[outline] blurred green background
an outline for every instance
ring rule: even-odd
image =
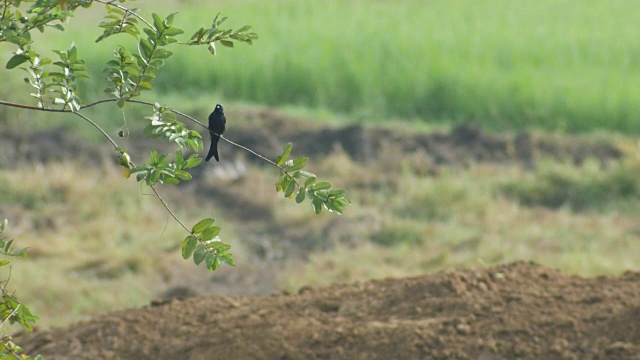
[[[418,1],[296,0],[244,1],[137,1],[130,4],[142,8],[148,17],[151,8],[163,15],[178,11],[177,24],[191,34],[200,24],[207,26],[218,11],[231,18],[226,24],[235,28],[250,23],[261,38],[252,46],[239,45],[233,50],[220,47],[218,57],[209,56],[205,48],[176,49],[176,56],[170,59],[154,86],[160,93],[187,103],[211,102],[212,97],[276,106],[294,106],[349,115],[350,119],[369,123],[397,119],[434,123],[476,122],[494,130],[534,128],[556,131],[579,132],[602,129],[636,133],[640,131],[639,111],[640,49],[636,15],[640,9],[640,2],[629,0],[604,1],[556,0],[522,1],[500,0]],[[52,41],[62,49],[74,41],[97,76],[85,83],[87,90],[103,89],[101,66],[111,55],[111,48],[123,38],[110,39],[96,51],[87,49],[101,32],[95,26],[102,16],[96,4],[89,19],[76,18],[65,33],[51,33]],[[98,98],[102,92],[89,92]]]

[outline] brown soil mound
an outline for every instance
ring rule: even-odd
[[[207,297],[163,302],[141,309],[117,312],[61,329],[24,335],[17,340],[31,353],[42,353],[48,359],[325,359],[640,359],[640,273],[628,273],[618,278],[604,277],[588,279],[568,275],[533,264],[521,262],[482,270],[467,270],[403,279],[391,279],[317,289],[305,288],[297,295],[281,294],[265,297]]]

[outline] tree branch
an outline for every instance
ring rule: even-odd
[[[125,11],[125,17],[127,13],[131,14],[135,17],[146,24],[149,28],[154,29],[153,25],[151,24],[141,16],[129,9],[115,3],[115,0],[108,1],[100,0],[93,0],[96,2],[115,7],[123,11]]]
[[[118,147],[117,143],[95,122],[83,114],[66,109],[49,109],[26,105],[8,102],[6,101],[0,100],[0,105],[2,105],[30,110],[43,111],[62,113],[72,113],[77,116],[90,123],[94,127],[116,148]],[[166,202],[161,196],[155,186],[151,184],[151,188],[164,207],[180,226],[184,228],[187,232],[192,233],[192,231],[184,225],[184,224],[171,209]],[[113,102],[117,99],[104,99],[82,107],[85,108],[107,102]],[[132,162],[130,162],[132,166],[136,165]]]
[[[72,113],[82,118],[96,128],[114,147],[115,148],[119,147],[118,146],[112,138],[98,125],[93,121],[84,115],[78,112],[74,112]]]
[[[89,119],[77,112],[74,112],[68,109],[55,109],[41,108],[33,106],[9,102],[0,100],[0,105],[25,109],[41,111],[67,113],[73,113],[84,118],[85,120],[90,122],[94,127],[98,128],[105,137],[115,146],[117,146],[115,143],[99,126]],[[219,134],[215,134],[219,136],[225,141],[232,145],[242,149],[280,169],[283,170],[281,166],[262,155]],[[195,118],[185,113],[171,108],[167,108],[168,111],[181,116],[199,125],[211,133],[207,126],[202,123]],[[119,99],[103,99],[81,106],[79,110],[89,108],[101,104],[111,102],[115,102]],[[126,102],[136,103],[151,106],[155,104],[151,102],[131,99]]]
[[[179,224],[189,233],[192,234],[194,233],[184,225],[178,218],[175,214],[169,207],[165,200],[162,198],[157,190],[154,185],[150,185],[151,188],[154,192],[156,196],[160,201],[165,208],[169,213],[175,220]]]
[[[8,6],[7,2],[9,1],[5,0],[4,1],[2,15],[0,16],[0,20],[3,20],[5,18]]]

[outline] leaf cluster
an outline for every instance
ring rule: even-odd
[[[201,28],[195,32],[187,43],[189,45],[209,45],[209,50],[214,56],[216,53],[215,41],[219,41],[223,46],[233,48],[234,44],[233,40],[239,41],[251,45],[254,40],[258,39],[258,35],[253,32],[248,32],[252,26],[246,25],[237,30],[227,29],[221,29],[221,26],[229,17],[221,17],[219,12],[214,19],[212,25],[209,29]]]
[[[73,16],[74,10],[79,7],[91,7],[92,0],[44,0],[28,1],[14,0],[5,2],[1,5],[0,22],[0,42],[7,42],[17,45],[18,49],[5,65],[8,70],[28,62],[30,66],[23,68],[30,76],[24,79],[26,83],[30,84],[35,90],[31,95],[37,99],[39,108],[45,108],[49,103],[60,105],[62,109],[79,110],[81,102],[78,96],[77,78],[88,77],[83,60],[78,59],[76,46],[72,44],[68,50],[64,51],[53,50],[59,57],[58,62],[42,56],[32,48],[33,40],[30,32],[35,29],[43,33],[48,26],[64,32],[64,21]],[[23,13],[20,9],[21,3],[34,3]],[[48,65],[59,67],[53,72],[44,68]]]
[[[44,32],[46,27],[54,28],[60,31],[64,31],[64,23],[68,18],[73,16],[74,10],[79,7],[89,8],[93,1],[89,0],[39,0],[33,1],[23,0],[12,0],[10,1],[5,1],[0,6],[0,42],[9,42],[24,48],[33,43],[31,35],[31,31],[36,29],[40,32]],[[21,3],[34,3],[23,13],[20,9]]]
[[[211,271],[217,270],[221,264],[235,265],[232,254],[227,251],[232,247],[222,242],[219,236],[221,228],[214,225],[216,219],[208,218],[200,221],[192,227],[191,234],[183,240],[182,249],[182,257],[185,259],[192,257],[195,264],[198,265],[204,261],[207,268]]]
[[[147,185],[151,186],[159,182],[163,184],[177,184],[183,181],[192,179],[192,175],[186,171],[199,165],[202,161],[195,152],[185,159],[183,150],[192,150],[196,152],[203,149],[204,145],[201,135],[197,131],[188,129],[185,124],[177,120],[175,115],[156,102],[153,108],[153,114],[146,117],[150,122],[144,131],[144,135],[155,139],[159,138],[171,142],[175,142],[178,146],[171,163],[167,154],[159,154],[155,149],[151,151],[150,160],[145,164],[138,166],[133,166],[125,150],[121,152],[119,162],[126,169],[131,169],[129,173],[125,169],[126,177],[131,173],[139,173],[136,177],[137,181],[145,181]]]
[[[338,189],[331,189],[332,185],[325,181],[317,182],[317,176],[310,172],[303,170],[308,161],[308,157],[300,157],[293,159],[289,159],[293,145],[289,143],[283,147],[283,153],[277,158],[277,164],[281,170],[279,178],[275,185],[277,192],[283,191],[285,198],[295,198],[296,203],[302,203],[307,197],[310,201],[315,213],[320,214],[323,208],[331,212],[342,214],[343,209],[346,205],[351,204],[350,200],[346,197],[346,191]]]
[[[18,323],[27,331],[33,331],[32,323],[36,322],[38,317],[32,313],[30,309],[18,300],[13,294],[9,294],[5,289],[9,279],[0,282],[1,301],[0,299],[0,317],[2,322],[0,328],[6,320],[11,324]],[[0,359],[11,359],[18,358],[29,359],[32,357],[20,356],[17,355],[23,351],[18,345],[13,342],[10,335],[5,335],[0,340]],[[12,249],[14,241],[0,236],[0,253],[6,257],[18,257],[25,258],[27,255],[27,248],[23,248],[16,250]],[[0,225],[0,235],[6,230],[9,221],[5,218]],[[8,266],[11,262],[7,259],[0,260],[0,266]],[[38,356],[32,359],[42,359]]]
[[[114,51],[115,59],[109,61],[105,70],[107,77],[114,86],[106,89],[105,92],[118,98],[117,104],[121,109],[129,99],[139,95],[142,90],[152,90],[151,82],[156,78],[156,73],[164,64],[166,59],[173,54],[165,47],[178,41],[175,36],[182,34],[183,30],[172,26],[174,19],[173,13],[163,20],[158,14],[153,13],[153,28],[145,27],[143,30],[147,36],[139,39],[136,53],[132,53],[121,47]],[[139,32],[133,22],[125,20],[130,11],[124,12],[117,9],[109,9],[112,17],[116,10],[122,17],[121,22],[129,26],[102,23],[101,26],[106,28],[103,34],[95,41],[98,42],[111,35],[123,32],[138,38]]]
[[[156,139],[160,138],[170,142],[174,142],[178,144],[180,148],[189,148],[196,152],[203,149],[204,145],[201,134],[196,131],[188,129],[184,123],[177,120],[175,115],[166,108],[155,102],[153,109],[153,114],[146,117],[150,122],[144,130],[144,135]]]
[[[150,154],[150,160],[149,162],[131,169],[131,173],[137,173],[136,178],[138,182],[144,181],[147,185],[152,186],[157,183],[166,184],[178,184],[184,180],[192,180],[192,175],[185,170],[195,167],[203,161],[197,154],[192,154],[189,158],[185,160],[182,150],[178,149],[174,155],[174,162],[169,162],[169,154],[159,154],[154,148]]]
[[[30,66],[22,69],[27,72],[30,77],[24,78],[25,82],[32,86],[36,91],[30,95],[37,99],[39,108],[45,108],[47,104],[51,103],[57,105],[61,105],[61,109],[68,109],[72,111],[79,111],[82,102],[78,95],[78,88],[76,80],[80,78],[88,78],[87,70],[84,60],[78,59],[78,52],[74,43],[66,51],[54,50],[60,59],[54,62],[51,58],[43,57],[35,51],[30,49],[18,49],[6,65],[6,69],[11,69],[28,62]],[[54,71],[47,71],[44,67],[48,65],[52,65],[58,68]]]
[[[138,20],[135,16],[137,9],[126,9],[122,10],[108,5],[106,5],[106,10],[108,14],[105,16],[105,20],[98,25],[99,27],[104,29],[104,32],[96,39],[96,43],[110,36],[121,33],[129,34],[137,39],[140,33],[137,27]]]

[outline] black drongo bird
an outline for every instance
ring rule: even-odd
[[[215,157],[216,161],[219,161],[217,146],[219,139],[219,135],[222,135],[225,130],[226,120],[224,113],[223,107],[221,104],[217,104],[213,112],[208,116],[209,123],[209,127],[211,139],[211,143],[209,151],[204,161],[209,161],[212,156]]]

